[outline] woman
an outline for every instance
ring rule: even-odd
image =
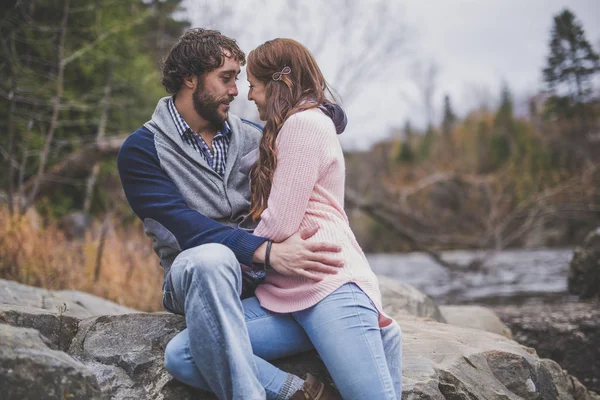
[[[248,98],[256,104],[261,118],[266,123],[259,150],[259,158],[251,173],[252,204],[251,215],[261,220],[253,234],[278,242],[284,240],[299,230],[316,225],[321,229],[310,240],[333,243],[341,245],[344,266],[337,274],[287,275],[287,271],[267,270],[265,282],[257,288],[256,295],[262,307],[279,314],[290,314],[304,330],[319,353],[344,399],[392,399],[401,397],[401,393],[396,393],[393,382],[401,379],[399,368],[389,371],[379,329],[396,323],[383,313],[378,282],[352,232],[343,208],[345,167],[342,151],[333,122],[320,108],[330,103],[325,94],[331,93],[319,68],[309,51],[299,43],[290,39],[274,39],[258,47],[248,55],[247,73],[250,86]]]
[[[378,283],[350,228],[343,208],[345,167],[343,155],[333,121],[346,119],[341,109],[326,98],[326,92],[330,92],[321,72],[310,52],[298,42],[290,39],[274,39],[258,47],[248,55],[247,71],[250,88],[248,98],[256,104],[262,120],[266,121],[257,161],[250,173],[252,193],[251,216],[260,221],[253,234],[280,242],[304,227],[319,226],[319,230],[310,240],[341,245],[344,266],[335,274],[269,268],[269,244],[266,255],[266,279],[256,290],[256,296],[243,300],[244,315],[259,379],[269,399],[319,400],[340,399],[337,394],[310,375],[305,381],[272,365],[269,361],[315,348],[324,362],[342,397],[347,400],[401,399],[401,332],[397,324],[383,313]],[[189,351],[189,336],[185,329],[170,342],[165,354],[165,363],[170,373],[180,381],[206,390],[209,386],[194,366]]]

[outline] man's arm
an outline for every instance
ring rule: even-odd
[[[252,265],[252,259],[257,249],[267,239],[250,234],[244,230],[226,226],[211,219],[189,207],[177,187],[166,174],[160,166],[153,138],[153,134],[145,129],[141,129],[129,137],[122,146],[118,156],[118,168],[124,190],[130,206],[140,219],[145,220],[149,218],[158,222],[173,234],[182,250],[188,249],[205,243],[220,243],[230,248],[235,254],[239,262],[246,265]]]

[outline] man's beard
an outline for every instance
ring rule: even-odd
[[[193,105],[195,110],[198,115],[218,128],[228,117],[228,112],[222,113],[219,110],[219,106],[224,103],[229,103],[234,99],[228,96],[218,99],[210,93],[205,90],[203,86],[199,84],[193,94]]]

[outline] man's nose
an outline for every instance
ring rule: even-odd
[[[239,94],[237,86],[238,85],[234,83],[229,89],[228,93],[229,95],[234,97],[238,95]]]

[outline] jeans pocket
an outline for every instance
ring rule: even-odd
[[[397,331],[401,333],[401,331],[399,325],[395,320],[391,319],[391,323],[390,323],[384,327],[380,328],[383,336],[383,334],[396,334],[398,333],[393,331]]]
[[[394,319],[390,324],[384,327],[380,327],[380,330],[383,343],[386,350],[391,347],[395,347],[399,346],[401,351],[402,343],[402,331],[398,323]]]

